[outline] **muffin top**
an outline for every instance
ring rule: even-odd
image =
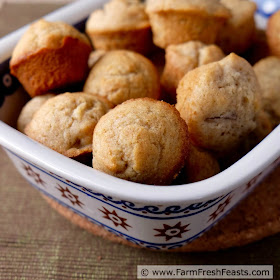
[[[147,98],[140,98],[127,101],[116,107],[107,114],[101,118],[94,132],[93,141],[93,167],[107,173],[120,178],[136,182],[150,184],[169,184],[181,169],[188,152],[188,133],[187,126],[175,108],[167,103]]]
[[[186,74],[189,71],[195,68],[221,59],[225,56],[222,50],[218,46],[214,45],[207,45],[199,41],[191,41],[186,43],[175,45],[169,45],[166,49],[166,63],[168,63],[173,70],[178,71],[182,74]],[[180,75],[179,79],[183,77]],[[168,79],[168,75],[166,72],[167,77]]]
[[[260,88],[255,74],[250,64],[244,59],[232,53],[220,61],[211,63],[197,68],[187,73],[180,82],[177,91],[177,102],[176,107],[179,111],[181,115],[186,121],[188,125],[191,138],[196,145],[218,152],[228,151],[238,145],[242,139],[256,127],[256,115],[260,107]]]
[[[146,9],[148,13],[159,12],[164,12],[173,11],[184,12],[197,13],[204,14],[208,16],[212,16],[226,18],[230,17],[230,13],[227,8],[222,5],[219,0],[147,0],[147,9]]]
[[[261,87],[262,91],[263,103],[264,109],[275,117],[280,121],[280,93],[279,95],[280,89],[280,58],[271,56],[261,60],[254,65],[254,69]]]
[[[136,0],[113,0],[104,5],[104,10],[97,10],[92,13],[86,24],[86,31],[89,32],[115,31],[118,30],[126,30],[149,27],[150,26],[148,17],[145,11],[145,7],[140,1]]]
[[[253,17],[257,8],[257,7],[256,3],[249,0],[221,0],[221,2],[224,6],[230,10],[232,17],[228,20],[230,24],[234,26],[238,26],[248,19],[248,17]]]
[[[94,128],[101,117],[108,112],[110,108],[110,104],[101,97],[79,92],[81,93],[64,93],[50,99],[45,102],[34,115],[31,121],[27,126],[24,132],[31,138],[68,157],[75,157],[85,153],[91,152],[92,146],[92,136]]]
[[[83,91],[99,95],[107,98],[112,103],[115,105],[119,104],[131,98],[150,97],[156,99],[158,98],[160,89],[158,73],[151,61],[139,54],[131,51],[123,50],[116,50],[108,52],[98,60],[91,70],[85,83]]]
[[[27,56],[35,53],[42,49],[55,49],[61,47],[65,38],[69,37],[77,39],[86,44],[90,47],[90,43],[86,36],[70,25],[66,23],[62,22],[49,22],[43,19],[40,19],[31,25],[21,38],[15,48],[12,55],[11,64],[14,64],[18,61]]]
[[[170,60],[184,63],[186,63],[181,60],[187,60],[193,66],[192,69],[211,62],[224,58],[224,54],[222,50],[218,46],[214,45],[208,45],[203,43],[199,41],[191,41],[182,44],[174,45],[169,45],[166,50],[167,55],[170,59]]]

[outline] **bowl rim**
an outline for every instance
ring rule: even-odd
[[[181,185],[163,186],[146,185],[123,180],[101,172],[66,157],[42,145],[1,121],[0,122],[0,144],[13,153],[15,153],[37,165],[58,175],[88,188],[94,192],[98,192],[128,201],[143,203],[164,204],[185,203],[195,203],[209,200],[227,193],[244,184],[264,170],[276,160],[280,157],[280,125],[273,130],[264,140],[242,158],[225,170],[210,178],[199,182]],[[67,5],[45,16],[44,18],[51,21],[58,20],[64,21],[70,24],[76,23],[86,18],[89,14],[89,10],[94,10],[102,6],[107,1],[103,0],[82,0]],[[10,58],[12,50],[20,37],[30,25],[28,24],[0,39],[0,62]]]
[[[66,157],[35,141],[8,125],[0,121],[0,144],[10,151],[37,165],[62,177],[87,188],[94,192],[97,192],[127,201],[142,203],[165,204],[184,203],[195,203],[209,200],[225,194],[243,185],[262,172],[280,157],[280,125],[273,130],[268,136],[242,158],[226,169],[214,176],[202,181],[198,182],[180,185],[165,186],[149,185],[132,182],[117,178],[99,171]]]

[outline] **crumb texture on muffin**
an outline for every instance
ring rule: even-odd
[[[127,101],[116,107],[100,119],[94,132],[93,139],[93,167],[106,173],[123,179],[141,183],[152,184],[169,184],[182,168],[187,155],[189,142],[188,137],[187,125],[181,118],[177,110],[172,106],[162,101],[158,101],[148,98],[141,98]]]
[[[99,95],[106,98],[115,105],[119,104],[129,99],[133,98],[148,97],[156,99],[159,97],[160,91],[160,85],[157,70],[150,60],[137,53],[125,50],[114,50],[106,53],[94,66],[90,72],[88,77],[85,83],[83,91]]]
[[[94,128],[101,117],[109,111],[110,105],[105,99],[91,94],[81,93],[64,93],[50,99],[45,102],[34,115],[31,121],[26,127],[25,132],[29,137],[64,155],[68,157],[75,157],[85,153],[91,152],[92,146],[92,136]]]
[[[200,67],[188,72],[180,82],[177,92],[177,102],[176,107],[179,111],[182,117],[188,124],[191,139],[198,146],[218,152],[224,152],[233,148],[256,127],[256,114],[260,108],[260,88],[254,70],[246,60],[232,53],[220,61],[211,63]]]

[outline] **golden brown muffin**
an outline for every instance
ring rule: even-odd
[[[187,125],[174,107],[167,103],[148,98],[139,98],[124,102],[113,109],[101,118],[95,129],[93,137],[93,168],[123,179],[141,183],[161,185],[169,184],[182,168],[187,155],[189,146]]]
[[[146,10],[149,16],[153,34],[153,38],[155,45],[164,48],[171,44],[178,44],[193,40],[198,40],[210,44],[215,42],[217,34],[225,21],[230,17],[230,12],[221,4],[219,0],[148,0]]]
[[[266,30],[267,39],[271,55],[274,55],[280,57],[280,10],[269,17]]]
[[[176,107],[179,111],[182,117],[188,124],[190,136],[195,145],[210,150],[221,153],[227,152],[239,144],[241,140],[249,134],[256,126],[256,115],[260,107],[260,90],[256,76],[252,67],[246,60],[232,53],[220,61],[211,63],[197,68],[187,73],[180,82],[177,91],[177,102]]]
[[[225,53],[229,53],[233,52],[237,53],[241,53],[247,50],[251,46],[254,41],[256,30],[254,16],[257,6],[254,2],[246,0],[221,0],[221,2],[225,7],[229,9],[232,15],[221,29],[218,34],[216,43],[223,49]]]
[[[92,151],[92,137],[94,128],[101,117],[108,112],[111,107],[108,101],[107,101],[101,97],[80,92],[78,93],[64,93],[50,99],[45,102],[34,115],[31,121],[26,127],[25,132],[29,137],[68,157],[76,157]]]
[[[85,83],[83,91],[86,92],[96,94],[107,98],[112,104],[117,105],[129,99],[133,98],[148,97],[156,99],[159,97],[160,91],[160,85],[157,71],[154,65],[145,57],[137,53],[125,50],[108,51],[94,66],[91,70]]]
[[[164,89],[176,100],[176,90],[178,86],[179,82],[187,72],[193,69],[202,65],[217,61],[221,59],[225,56],[222,50],[218,46],[214,45],[207,45],[201,42],[197,41],[191,41],[186,43],[175,45],[169,45],[166,49],[165,61],[166,61],[163,73],[161,78],[161,82]]]
[[[187,157],[185,165],[181,173],[184,176],[187,183],[191,183],[200,181],[211,177],[219,173],[220,172],[220,168],[219,164],[217,160],[211,153],[193,145],[194,144],[190,143],[189,154],[189,156]]]
[[[261,60],[254,65],[254,69],[261,87],[262,91],[262,98],[263,108],[270,116],[272,122],[274,127],[280,123],[280,58],[271,56]]]
[[[17,123],[17,129],[23,133],[24,133],[25,128],[31,120],[36,111],[49,99],[55,96],[55,94],[46,94],[44,95],[36,96],[26,103],[24,107],[22,109],[18,118]]]
[[[85,79],[88,72],[88,68],[87,63],[89,55],[91,51],[91,46],[89,41],[84,34],[81,33],[73,27],[63,22],[48,22],[42,19],[33,23],[19,41],[14,49],[10,63],[10,67],[11,73],[18,78],[20,82],[31,97],[43,94],[59,88],[62,88],[81,81]]]
[[[108,50],[121,49],[127,49],[145,54],[149,53],[152,47],[152,33],[148,17],[145,11],[144,4],[137,0],[112,0],[104,5],[104,10],[97,10],[93,12],[86,23],[86,31],[96,49]]]

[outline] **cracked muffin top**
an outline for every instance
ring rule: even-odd
[[[117,105],[129,99],[134,98],[148,97],[156,99],[159,97],[160,89],[159,76],[157,70],[150,60],[139,54],[131,51],[123,50],[108,51],[92,68],[86,81],[83,91],[86,92],[96,94],[104,97],[109,100],[112,104]]]
[[[63,40],[67,37],[69,37],[77,39],[89,46],[91,45],[87,37],[82,33],[72,26],[66,23],[58,21],[59,22],[51,22],[41,19],[31,25],[28,29],[24,34],[15,48],[12,55],[11,64],[15,64],[19,61],[26,58],[26,56],[36,53],[40,50],[45,48],[52,49],[60,48],[63,43]]]
[[[220,61],[211,63],[197,68],[187,73],[180,82],[177,91],[177,102],[176,107],[179,111],[182,117],[188,124],[190,136],[195,145],[217,152],[225,152],[230,150],[239,144],[242,139],[248,135],[256,126],[256,115],[260,108],[260,88],[254,71],[250,64],[244,59],[232,53]]]
[[[126,30],[149,27],[150,25],[148,17],[145,11],[145,6],[140,1],[136,0],[113,0],[104,5],[104,9],[97,10],[92,13],[89,19],[86,24],[86,32],[100,32],[111,31]]]
[[[140,98],[127,101],[116,107],[101,118],[95,129],[93,137],[93,168],[123,179],[141,183],[163,185],[171,183],[183,166],[188,152],[189,143],[187,126],[184,120],[180,117],[179,113],[174,107],[167,103],[147,98]]]
[[[78,93],[64,93],[50,99],[45,102],[34,115],[31,121],[26,127],[25,132],[29,137],[68,157],[76,157],[82,154],[91,152],[92,148],[92,136],[94,128],[101,117],[109,111],[111,107],[108,101],[98,96],[97,96],[80,92]]]

